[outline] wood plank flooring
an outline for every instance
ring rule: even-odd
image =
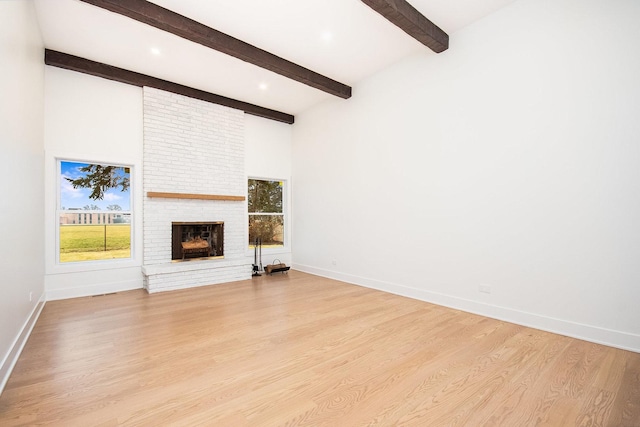
[[[0,400],[0,425],[115,426],[175,425],[259,426],[640,426],[640,354],[606,347],[331,280],[293,271],[286,275],[255,278],[248,281],[149,295],[142,290],[47,303]]]

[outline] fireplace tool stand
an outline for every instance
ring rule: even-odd
[[[262,242],[260,237],[256,237],[254,244],[254,255],[253,272],[252,277],[261,276],[260,271],[264,269],[262,269]],[[260,264],[258,264],[258,255],[260,260]]]

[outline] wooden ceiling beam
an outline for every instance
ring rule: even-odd
[[[348,86],[240,40],[172,11],[145,0],[82,0],[82,1],[125,16],[186,39],[237,58],[302,83],[344,99],[351,98],[352,88]]]
[[[208,92],[121,68],[52,50],[45,49],[45,64],[48,65],[83,73],[140,87],[146,86],[225,106],[244,111],[245,113],[289,124],[294,124],[294,116],[281,112]]]
[[[437,53],[441,53],[449,47],[449,35],[423,15],[405,0],[362,0],[363,2],[411,36]]]

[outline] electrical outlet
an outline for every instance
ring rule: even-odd
[[[487,285],[479,285],[479,291],[483,293],[491,294],[491,286]]]
[[[33,297],[33,292],[29,292],[29,302],[31,302]]]
[[[336,266],[337,264],[337,262],[334,258],[331,262],[333,266]]]

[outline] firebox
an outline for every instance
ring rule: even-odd
[[[219,258],[224,256],[224,222],[172,222],[172,260],[185,260],[215,257]]]

